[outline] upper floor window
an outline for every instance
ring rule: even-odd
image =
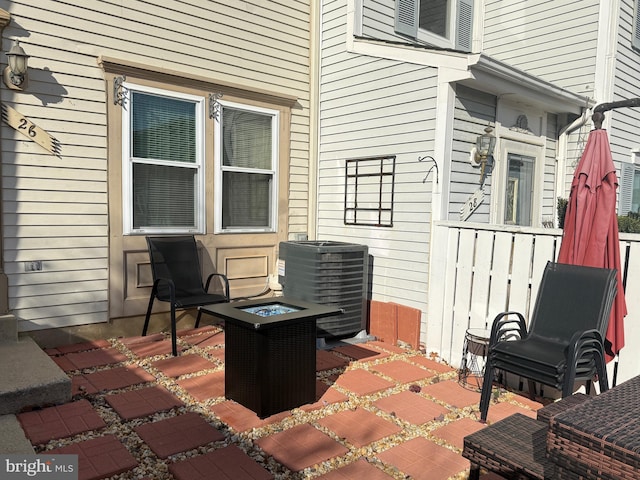
[[[633,163],[622,163],[619,181],[619,202],[618,215],[626,215],[630,212],[635,213],[640,213],[640,152],[633,152]]]
[[[216,150],[216,155],[219,172],[216,183],[216,231],[276,231],[277,199],[277,181],[279,116],[277,111],[220,101],[221,107],[216,124],[216,136],[219,140]]]
[[[472,48],[472,38],[474,5],[473,0],[396,0],[395,25],[396,32],[438,47],[455,49],[469,52]]]
[[[123,211],[124,233],[174,233],[185,232],[200,233],[204,231],[203,198],[203,173],[204,155],[202,145],[203,138],[204,98],[134,85],[125,85],[126,98],[122,124],[123,166]]]

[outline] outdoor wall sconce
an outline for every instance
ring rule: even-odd
[[[4,71],[4,82],[10,89],[21,89],[26,79],[26,75],[28,67],[28,56],[20,45],[18,40],[14,38],[12,48],[5,54],[8,58],[8,65]]]
[[[492,134],[493,128],[489,126],[485,128],[485,133],[477,137],[476,141],[476,145],[472,153],[472,163],[480,166],[480,185],[483,186],[486,176],[488,168],[491,168],[493,163],[493,154],[496,142],[496,137]]]

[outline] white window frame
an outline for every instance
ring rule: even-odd
[[[476,23],[475,4],[474,0],[448,0],[448,14],[449,24],[447,28],[448,36],[444,37],[419,27],[419,13],[421,0],[396,0],[395,29],[400,34],[409,36],[423,42],[437,47],[472,51],[473,38],[477,27]],[[469,38],[461,38],[462,32],[466,31],[462,28],[463,22],[465,27],[469,28]],[[463,12],[470,13],[470,17],[463,16]]]
[[[204,140],[205,136],[204,127],[205,98],[173,91],[144,86],[125,82],[122,86],[126,96],[123,103],[122,130],[122,171],[123,231],[123,235],[148,234],[161,234],[186,233],[201,234],[205,233],[205,151]],[[194,195],[195,201],[195,228],[174,227],[150,228],[133,228],[133,163],[146,163],[158,165],[175,166],[175,162],[147,159],[137,160],[132,157],[131,120],[131,112],[129,107],[132,103],[132,92],[137,92],[189,101],[195,103],[196,139],[196,164],[179,164],[183,168],[189,167],[197,170]]]
[[[498,155],[494,155],[496,164],[492,176],[494,180],[491,187],[492,207],[492,223],[506,225],[505,220],[508,167],[508,160],[509,154],[521,155],[534,158],[534,170],[531,212],[532,225],[522,225],[537,227],[541,226],[541,207],[542,197],[544,164],[544,149],[542,144],[527,143],[507,138],[499,138]]]
[[[219,100],[220,108],[219,113],[215,118],[215,151],[214,155],[215,163],[215,179],[214,184],[215,196],[214,233],[269,233],[276,232],[278,228],[278,195],[279,161],[279,140],[280,112],[276,110],[223,100]],[[223,165],[223,156],[222,127],[224,107],[272,116],[272,169],[244,169],[236,167],[228,167]],[[224,171],[235,171],[240,172],[245,171],[251,173],[272,175],[270,198],[270,225],[266,227],[241,227],[223,228],[222,224],[223,184],[223,175]]]

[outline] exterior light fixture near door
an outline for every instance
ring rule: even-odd
[[[18,40],[14,38],[12,47],[6,54],[8,61],[8,65],[4,71],[4,82],[8,88],[21,90],[26,80],[26,76],[28,68],[28,56],[20,45]]]
[[[478,136],[476,140],[476,145],[472,153],[472,163],[480,167],[480,178],[479,182],[481,186],[483,186],[488,170],[493,166],[493,154],[496,142],[496,137],[492,134],[493,128],[489,126],[486,126],[484,134]]]

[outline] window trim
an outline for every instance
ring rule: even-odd
[[[220,113],[214,118],[214,163],[215,167],[214,184],[214,234],[235,233],[276,233],[278,229],[280,154],[280,111],[275,109],[255,106],[250,104],[221,100],[217,100],[220,105]],[[222,124],[224,107],[268,115],[272,116],[272,166],[271,170],[259,169],[251,169],[251,173],[270,174],[272,178],[270,197],[270,227],[247,227],[223,228],[222,224],[223,184],[223,172],[232,170],[224,167],[222,160]]]
[[[122,110],[122,193],[123,235],[171,234],[182,233],[204,234],[206,230],[205,225],[205,148],[204,144],[205,132],[205,97],[137,84],[124,82],[122,86],[125,97]],[[192,168],[197,170],[197,178],[195,184],[195,228],[172,227],[136,229],[133,225],[133,195],[132,174],[133,166],[135,162],[131,153],[132,149],[131,128],[131,116],[132,92],[137,92],[189,101],[195,103],[196,141],[196,164]],[[172,162],[155,161],[143,162],[144,163],[173,166]]]
[[[475,5],[474,0],[449,0],[449,14],[448,37],[443,37],[419,27],[419,18],[420,0],[397,0],[394,15],[394,32],[437,47],[469,52],[473,50],[473,41],[475,26]]]

